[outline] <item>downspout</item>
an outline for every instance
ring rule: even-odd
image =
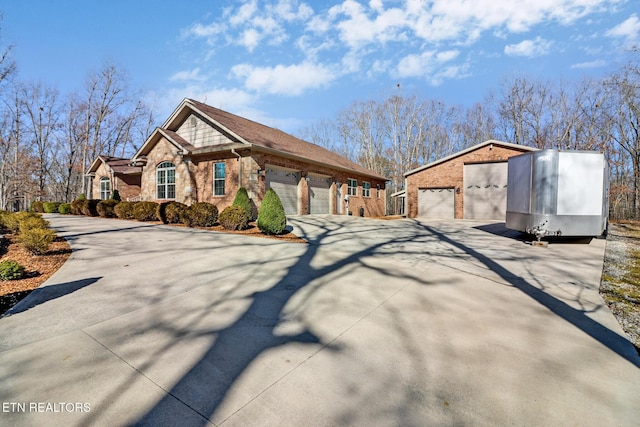
[[[232,148],[230,152],[238,157],[238,189],[242,187],[242,165],[241,156],[240,154],[236,152],[234,148]]]

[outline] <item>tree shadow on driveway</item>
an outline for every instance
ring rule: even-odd
[[[94,277],[58,284],[42,286],[29,293],[28,297],[22,300],[0,317],[10,316],[16,314],[26,311],[34,307],[55,299],[65,296],[85,287],[95,283],[102,278],[100,277]]]
[[[533,285],[523,278],[516,276],[510,271],[488,257],[468,246],[451,238],[432,227],[421,224],[424,229],[437,236],[439,240],[464,252],[480,262],[514,287],[546,308],[561,318],[565,320],[614,352],[637,368],[640,368],[640,359],[635,353],[631,344],[628,340],[587,316],[585,310],[577,310],[566,303]],[[489,229],[497,230],[501,227],[489,227]],[[569,243],[576,243],[572,239]]]

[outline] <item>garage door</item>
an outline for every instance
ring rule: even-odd
[[[506,212],[506,205],[508,166],[508,162],[493,163],[473,164],[464,165],[464,218],[469,219],[474,219],[505,220]]]
[[[266,166],[266,189],[272,188],[278,195],[283,205],[286,215],[294,215],[298,214],[298,184],[300,176],[299,172],[288,170],[274,168]]]
[[[309,174],[309,179],[308,183],[309,191],[309,212],[312,214],[326,214],[330,213],[330,194],[331,178],[327,176],[313,174]]]
[[[454,190],[450,188],[439,188],[435,189],[418,189],[418,216],[426,218],[453,219],[455,217]]]

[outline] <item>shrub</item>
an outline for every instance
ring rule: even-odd
[[[183,204],[179,202],[169,202],[166,206],[164,212],[165,219],[166,223],[172,224],[186,222],[184,221],[187,209],[188,209],[187,205]]]
[[[17,234],[20,230],[20,226],[21,222],[29,218],[37,218],[41,219],[40,215],[32,212],[26,212],[22,211],[20,212],[10,213],[4,217],[4,223],[6,228],[10,231]]]
[[[103,200],[98,203],[96,207],[97,212],[99,216],[107,218],[112,218],[116,216],[114,209],[117,204],[121,202],[117,201],[119,200],[110,199],[106,200]]]
[[[224,209],[220,214],[218,218],[219,223],[227,230],[242,230],[248,228],[249,217],[244,209],[238,206],[231,205]]]
[[[46,202],[43,204],[44,212],[45,213],[58,213],[60,202]]]
[[[77,198],[77,200],[86,200],[86,197],[84,193],[80,193]]]
[[[123,219],[135,219],[134,212],[134,207],[139,202],[131,202],[123,201],[114,206],[114,212],[118,218]]]
[[[286,228],[286,217],[283,206],[279,197],[275,191],[271,188],[267,190],[262,201],[257,220],[257,226],[264,234],[280,234],[284,232]]]
[[[41,201],[35,201],[31,203],[30,211],[33,212],[41,213],[45,212],[44,209],[44,203]]]
[[[58,211],[60,214],[67,215],[71,213],[71,205],[67,203],[61,203],[58,208]]]
[[[57,234],[53,230],[44,228],[33,228],[20,233],[19,239],[25,249],[36,255],[40,255],[46,253]]]
[[[79,199],[76,199],[70,203],[70,211],[72,215],[82,215],[82,210],[81,205],[82,207],[83,200]]]
[[[110,199],[112,200],[121,201],[121,196],[120,198],[119,191],[116,189],[114,189],[111,194]]]
[[[21,219],[19,222],[19,232],[21,235],[29,230],[34,229],[45,229],[49,226],[49,222],[45,220],[39,216],[31,216]]]
[[[157,204],[156,212],[156,216],[158,220],[165,224],[169,223],[168,222],[166,218],[166,208],[173,202],[161,202]]]
[[[5,219],[10,213],[6,211],[2,210],[0,210],[0,229],[4,229],[6,228],[6,224]]]
[[[5,260],[0,263],[0,280],[16,280],[21,279],[24,275],[25,270],[23,266],[18,263],[14,261],[9,260]]]
[[[190,226],[206,227],[210,227],[214,225],[218,218],[218,210],[216,206],[210,203],[204,202],[195,202],[184,211],[184,215],[186,220],[185,223]]]
[[[152,221],[157,220],[156,212],[157,208],[157,203],[148,201],[141,201],[136,203],[133,209],[133,214],[135,219],[139,221]]]
[[[86,216],[90,216],[94,217],[99,215],[97,209],[97,207],[98,203],[102,200],[97,199],[86,199],[81,202],[81,206],[82,214]]]
[[[236,195],[232,204],[234,206],[238,206],[243,208],[246,212],[251,221],[253,218],[253,213],[251,200],[248,195],[246,188],[240,187]]]

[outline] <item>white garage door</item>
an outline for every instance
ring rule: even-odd
[[[464,165],[464,218],[471,219],[505,220],[506,214],[506,204],[508,169],[508,162],[493,163],[473,164]]]
[[[299,172],[275,168],[267,166],[266,171],[266,189],[272,188],[278,195],[283,205],[286,215],[294,215],[298,214],[298,184],[300,176]]]
[[[308,183],[309,191],[309,212],[312,214],[326,214],[330,213],[330,194],[331,178],[327,176],[313,174],[309,174],[309,179]]]
[[[451,188],[438,188],[434,189],[418,189],[418,216],[426,218],[453,219],[455,216],[455,209],[454,190]]]

